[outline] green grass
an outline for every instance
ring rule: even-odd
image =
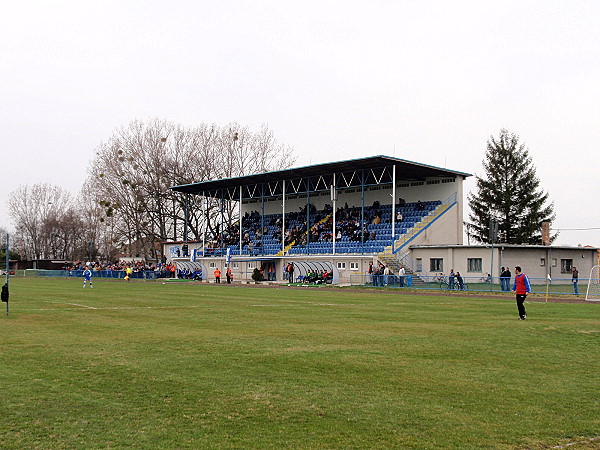
[[[367,292],[331,288],[289,289],[95,280],[94,289],[82,289],[80,279],[11,279],[10,316],[0,315],[0,448],[543,448],[600,437],[600,304],[527,303],[528,320],[519,322],[512,295],[482,299],[467,295],[463,297]]]

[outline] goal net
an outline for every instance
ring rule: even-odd
[[[586,301],[600,301],[600,265],[595,265],[591,270],[587,289],[586,296]]]

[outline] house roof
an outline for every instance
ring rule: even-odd
[[[595,251],[599,248],[588,246],[572,246],[560,245],[556,246],[552,245],[548,246],[544,245],[526,245],[506,244],[498,243],[494,245],[495,248],[526,249],[543,249],[566,250],[580,250]],[[458,244],[450,244],[436,245],[414,245],[410,246],[411,249],[444,248],[464,248],[466,249],[471,248],[475,249],[480,248],[486,248],[491,249],[491,244],[468,245]]]

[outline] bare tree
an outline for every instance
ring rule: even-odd
[[[211,225],[222,209],[218,200],[204,202],[203,208],[199,208],[198,201],[169,189],[170,186],[187,184],[225,177],[232,177],[289,167],[294,161],[291,149],[277,142],[266,125],[257,133],[233,123],[223,127],[203,124],[190,128],[159,120],[154,120],[147,123],[135,121],[117,130],[107,142],[100,145],[89,169],[89,186],[96,194],[98,204],[104,208],[106,219],[110,218],[114,234],[128,249],[128,253],[133,255],[156,256],[157,245],[160,241],[181,239],[187,200],[190,201],[188,219],[190,238],[197,240],[202,238],[203,230],[208,229],[210,239],[219,234],[217,229]],[[226,208],[227,221],[230,225],[236,218],[235,202],[229,199]]]
[[[46,184],[36,184],[32,186],[21,186],[9,194],[8,207],[10,216],[14,222],[16,233],[15,244],[21,256],[27,259],[37,259],[55,257],[53,250],[57,250],[59,246],[59,237],[56,232],[56,224],[71,211],[72,203],[71,196],[67,191],[57,186]]]

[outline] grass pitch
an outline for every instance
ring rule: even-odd
[[[518,321],[513,295],[483,299],[467,295],[461,297],[357,291],[331,288],[303,289],[265,288],[95,280],[93,289],[82,289],[81,279],[11,279],[10,315],[0,308],[0,448],[546,448],[580,442],[575,448],[600,446],[600,331],[600,304],[527,303],[528,320]]]

